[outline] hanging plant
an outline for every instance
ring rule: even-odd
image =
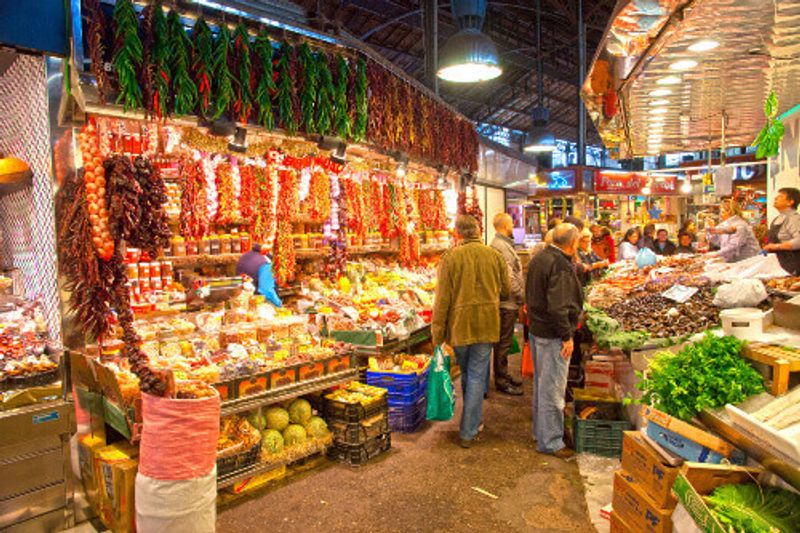
[[[119,0],[114,7],[113,18],[114,22],[115,48],[113,59],[113,66],[118,77],[119,87],[119,95],[116,103],[122,103],[125,110],[135,110],[142,107],[142,92],[138,79],[138,73],[142,66],[143,56],[143,50],[142,43],[138,34],[138,19],[131,0]]]
[[[337,77],[335,91],[335,122],[337,134],[341,139],[349,139],[352,134],[352,126],[348,112],[347,98],[348,80],[348,64],[344,57],[338,54],[336,59],[337,73]]]
[[[360,143],[366,136],[368,117],[368,85],[366,67],[366,63],[363,58],[359,58],[356,65],[355,88],[355,104],[356,112],[353,133],[353,140]]]
[[[234,101],[235,96],[233,87],[235,80],[229,66],[229,62],[231,53],[231,41],[230,32],[224,23],[220,25],[218,34],[214,46],[212,69],[214,85],[214,97],[215,109],[211,119],[217,119],[229,111]]]
[[[87,19],[86,34],[89,56],[91,63],[91,71],[95,78],[97,85],[97,90],[101,103],[105,103],[110,82],[108,74],[105,69],[106,57],[106,33],[107,23],[99,2],[99,0],[82,0],[82,10]]]
[[[293,95],[292,79],[290,69],[290,62],[292,50],[291,46],[284,42],[281,47],[281,54],[278,63],[278,110],[281,127],[286,130],[289,134],[293,134],[297,131],[297,126],[294,118],[292,101]]]
[[[771,91],[764,104],[764,113],[768,121],[751,146],[757,146],[756,158],[767,158],[774,157],[778,155],[782,139],[785,132],[785,128],[782,122],[776,118],[778,113],[778,101],[775,92]]]
[[[317,61],[307,43],[303,43],[297,49],[297,58],[299,65],[302,70],[302,83],[300,89],[300,99],[301,121],[300,127],[308,134],[316,133],[316,129],[314,113],[317,96],[318,74],[318,66]]]
[[[213,35],[210,28],[203,19],[199,19],[193,29],[192,39],[194,52],[192,66],[193,74],[197,88],[199,104],[199,114],[205,118],[209,117],[212,111],[212,91],[211,78],[213,73],[214,55],[214,46]]]
[[[150,7],[150,23],[146,26],[149,33],[149,42],[145,47],[145,52],[149,57],[145,63],[147,72],[146,78],[149,82],[147,87],[148,99],[147,106],[156,118],[160,118],[168,114],[168,106],[170,95],[170,38],[167,19],[160,2],[157,2]]]
[[[238,82],[236,92],[236,99],[234,103],[234,112],[238,117],[239,121],[246,124],[252,111],[253,103],[251,60],[250,51],[251,46],[248,32],[244,25],[240,24],[234,31],[233,36],[233,42],[234,62],[237,67]]]
[[[189,72],[190,63],[193,49],[193,45],[186,33],[177,12],[171,10],[167,22],[170,45],[169,56],[169,64],[173,67],[172,90],[174,97],[174,112],[178,115],[190,114],[195,110],[198,99],[198,89]]]
[[[316,119],[316,124],[318,132],[323,135],[328,134],[331,130],[333,115],[333,108],[334,86],[331,72],[328,65],[328,57],[324,52],[320,52],[317,59],[318,63],[319,83],[317,92]]]
[[[277,90],[274,79],[273,64],[273,51],[272,44],[266,31],[262,30],[256,38],[253,47],[258,59],[260,68],[260,74],[254,96],[254,99],[258,109],[258,113],[257,120],[260,125],[270,130],[274,129],[274,116],[272,106],[272,96]]]

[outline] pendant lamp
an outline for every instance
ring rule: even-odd
[[[451,9],[454,17],[459,27],[459,31],[448,39],[440,55],[437,76],[443,80],[461,83],[472,83],[490,80],[498,77],[502,72],[496,47],[490,38],[480,30],[485,17],[486,7],[486,0],[452,0]]]

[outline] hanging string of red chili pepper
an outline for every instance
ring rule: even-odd
[[[323,135],[327,134],[332,130],[334,89],[332,74],[329,65],[329,58],[325,52],[320,51],[317,55],[319,82],[317,91],[316,114],[316,124],[318,132]]]
[[[366,136],[368,120],[368,99],[367,95],[368,85],[366,63],[363,58],[359,58],[356,63],[356,70],[354,94],[355,117],[353,131],[353,139],[356,143],[362,141]]]
[[[250,51],[251,48],[248,31],[244,25],[240,24],[235,29],[233,35],[233,62],[236,66],[235,70],[237,77],[237,81],[235,93],[235,99],[233,107],[234,114],[240,122],[247,123],[252,111],[253,104],[252,69],[252,65]]]
[[[82,11],[87,21],[86,37],[89,55],[91,62],[90,69],[96,80],[98,95],[102,104],[106,101],[110,80],[105,67],[107,50],[106,43],[107,22],[98,0],[82,0]]]
[[[277,93],[278,113],[281,127],[292,135],[296,132],[297,126],[294,116],[292,98],[293,100],[293,86],[290,68],[290,63],[292,52],[292,47],[287,43],[283,43],[281,47],[281,51],[278,62],[278,89]]]
[[[352,126],[348,112],[347,92],[348,88],[348,76],[349,70],[347,62],[341,55],[336,55],[336,82],[334,96],[334,107],[336,134],[342,139],[349,139],[352,135]]]
[[[301,114],[301,119],[300,126],[307,133],[316,133],[315,112],[315,108],[317,97],[318,73],[318,63],[307,43],[303,43],[297,47],[297,59],[299,67],[302,71],[302,75],[299,90],[299,95]]]
[[[205,20],[201,18],[197,22],[193,28],[192,37],[194,51],[193,58],[192,67],[199,97],[199,115],[207,119],[213,111],[212,98],[212,89],[211,78],[213,74],[214,57],[213,50],[214,45],[212,32]]]

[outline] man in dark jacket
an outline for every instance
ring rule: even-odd
[[[660,229],[657,233],[657,238],[654,245],[653,251],[658,255],[670,256],[677,254],[677,249],[674,243],[668,239],[668,233],[666,229]]]
[[[432,339],[435,346],[445,342],[453,347],[461,373],[463,407],[460,429],[460,445],[468,449],[479,431],[483,416],[483,399],[486,391],[492,346],[499,341],[500,321],[499,302],[508,298],[510,290],[507,268],[502,256],[495,250],[481,242],[477,220],[470,215],[458,215],[454,228],[460,243],[445,253],[439,264],[435,299],[431,327]]]
[[[527,274],[526,295],[530,325],[530,342],[534,363],[533,413],[534,435],[539,451],[565,459],[572,457],[574,452],[566,448],[563,440],[564,424],[564,396],[567,380],[569,363],[573,350],[573,335],[578,325],[583,303],[581,287],[573,266],[573,258],[578,251],[579,233],[573,224],[562,224],[553,229],[553,243],[531,260]]]
[[[508,373],[508,356],[520,308],[524,302],[524,281],[521,262],[514,248],[514,242],[512,237],[513,223],[511,216],[506,213],[499,213],[493,220],[496,235],[490,246],[502,254],[508,269],[511,291],[509,297],[500,301],[500,340],[494,345],[493,358],[494,379],[496,390],[503,393],[516,396],[524,394],[521,388],[522,382]]]

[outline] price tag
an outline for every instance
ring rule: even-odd
[[[660,294],[664,297],[679,303],[684,303],[697,293],[699,289],[696,287],[689,287],[677,284]]]

